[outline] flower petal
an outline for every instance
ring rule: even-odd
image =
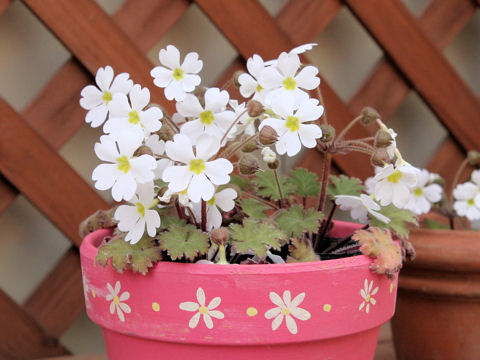
[[[210,310],[212,310],[219,306],[221,302],[221,298],[220,297],[216,297],[212,299],[207,307]]]
[[[200,286],[197,290],[196,294],[197,300],[200,306],[205,306],[205,295],[204,291]]]
[[[161,49],[159,53],[159,59],[161,63],[161,64],[173,69],[181,67],[180,66],[180,53],[178,49],[174,46],[172,45],[168,45],[165,49]]]
[[[179,192],[185,190],[188,186],[193,176],[193,175],[190,171],[188,166],[170,166],[163,171],[162,180],[169,183],[168,187],[171,191],[175,192]]]
[[[206,162],[205,167],[206,165],[205,173],[213,184],[218,185],[222,185],[227,183],[231,180],[229,175],[233,170],[233,166],[230,161],[226,159],[221,158],[212,161]]]
[[[212,310],[214,311],[209,311],[209,315],[214,318],[221,319],[225,318],[224,317],[224,313],[220,311],[216,310]]]
[[[301,308],[296,307],[291,309],[290,310],[291,314],[295,317],[300,320],[305,321],[311,318],[311,314],[306,310]]]
[[[272,330],[277,330],[282,323],[283,321],[284,316],[283,314],[279,314],[272,322]]]
[[[189,312],[197,311],[199,308],[199,304],[194,302],[183,302],[179,304],[179,308],[185,311],[191,311]]]
[[[103,124],[107,116],[108,110],[106,104],[102,104],[88,111],[85,120],[88,123],[90,123],[91,127],[95,128],[98,127]]]
[[[190,199],[195,202],[199,202],[201,198],[206,201],[210,200],[213,197],[215,189],[212,183],[207,178],[204,173],[199,175],[194,174],[188,188],[187,193]]]
[[[204,322],[206,326],[208,329],[212,329],[213,327],[213,322],[209,314],[204,314],[203,317]]]
[[[280,297],[279,295],[274,292],[270,292],[269,295],[270,300],[276,305],[280,307],[281,308],[285,307],[285,305],[283,301]]]
[[[275,307],[277,308],[273,308],[267,311],[264,316],[265,316],[266,319],[271,319],[277,316],[281,313],[281,307]]]
[[[113,78],[114,74],[112,67],[108,66],[104,67],[106,68],[100,68],[97,70],[96,77],[96,82],[102,92],[104,91],[108,91]]]
[[[286,324],[289,331],[293,334],[297,334],[297,326],[295,321],[292,316],[288,315],[286,315]]]
[[[200,314],[198,311],[197,313],[193,315],[189,322],[189,327],[191,328],[195,328],[198,324],[200,316]]]
[[[192,144],[190,140],[186,135],[180,134],[176,134],[173,139],[173,141],[167,141],[165,148],[166,153],[168,157],[175,161],[178,161],[187,164],[193,159],[195,158],[193,152],[192,148]]]

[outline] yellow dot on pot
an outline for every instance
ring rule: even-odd
[[[96,296],[95,290],[93,288],[91,292],[93,297],[94,299]]]
[[[153,302],[152,305],[152,307],[153,311],[158,312],[160,310],[160,306],[157,302]]]
[[[325,304],[323,307],[323,310],[326,312],[330,312],[332,308],[333,307],[329,304]]]
[[[390,289],[390,293],[392,293],[394,288],[394,284],[392,282],[390,285],[389,291]]]
[[[253,317],[257,315],[258,314],[258,310],[254,307],[249,307],[246,311],[247,315],[251,317]]]

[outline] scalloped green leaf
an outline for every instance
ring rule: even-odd
[[[199,230],[194,226],[189,224],[185,225],[172,224],[167,231],[160,233],[157,237],[161,249],[166,251],[172,260],[182,259],[186,259],[193,261],[197,256],[207,254],[209,247],[209,240],[207,234]]]
[[[234,174],[230,175],[230,180],[229,185],[233,185],[238,187],[240,190],[244,191],[248,191],[252,188],[250,179],[249,179],[245,177]]]
[[[269,223],[256,221],[252,219],[244,219],[243,224],[234,224],[230,225],[231,243],[237,253],[245,253],[250,250],[260,257],[265,257],[267,249],[272,249],[279,250],[281,246],[282,242],[286,240],[286,234],[282,231],[278,229],[273,225]]]
[[[288,180],[289,183],[295,185],[296,189],[295,193],[300,196],[311,196],[315,197],[320,195],[320,186],[318,176],[314,173],[310,172],[304,168],[298,168],[291,171]]]
[[[174,215],[175,216],[164,215],[166,214],[162,214],[160,215],[161,219],[161,229],[169,229],[170,227],[175,225],[180,226],[185,226],[186,222],[183,220]]]
[[[280,211],[275,218],[275,221],[280,229],[284,231],[288,236],[301,237],[304,232],[311,232],[316,233],[320,225],[320,221],[323,217],[322,213],[311,208],[305,210],[301,205],[294,205],[289,209]]]
[[[327,186],[327,194],[333,199],[337,195],[344,195],[359,196],[364,189],[364,187],[360,179],[354,177],[350,177],[343,175],[337,176],[331,175],[329,178],[330,182]]]
[[[273,170],[267,170],[265,171],[258,171],[255,175],[253,182],[257,188],[257,194],[265,198],[269,198],[273,200],[279,200],[281,199],[278,187],[275,179],[275,175]],[[279,182],[283,197],[286,198],[290,195],[295,192],[296,186],[288,181],[287,177],[283,176],[279,176]]]
[[[119,272],[130,269],[134,272],[139,272],[145,275],[148,272],[149,268],[162,259],[160,247],[155,242],[153,238],[144,237],[138,242],[135,244],[131,244],[125,241],[126,233],[121,233],[111,238],[110,240],[99,247],[97,255],[94,262],[102,266],[106,266],[110,258],[113,268]]]
[[[402,238],[407,237],[409,232],[408,225],[418,225],[417,219],[414,213],[408,210],[403,209],[399,209],[392,204],[381,208],[378,212],[389,218],[390,222],[388,224],[381,221],[372,216],[370,218],[370,225],[385,229],[389,229],[399,237]]]
[[[268,218],[267,213],[266,215],[265,210],[269,209],[269,207],[252,198],[248,198],[244,199],[240,199],[238,202],[239,206],[241,207],[243,212],[250,218],[255,219],[259,219]]]
[[[88,234],[96,230],[108,228],[116,226],[117,222],[114,218],[114,214],[118,206],[112,208],[107,210],[98,210],[93,214],[83,221],[79,226],[79,234],[82,239]]]
[[[304,240],[296,238],[292,238],[289,247],[288,246],[289,251],[289,255],[287,258],[287,262],[304,262],[317,261],[321,259],[315,252],[312,246],[311,242]]]

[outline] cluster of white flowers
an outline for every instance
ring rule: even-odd
[[[476,170],[472,172],[470,181],[457,185],[453,191],[453,195],[455,200],[454,205],[455,210],[459,216],[466,216],[469,220],[474,221],[480,220],[480,170]]]

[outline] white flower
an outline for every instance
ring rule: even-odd
[[[273,151],[268,147],[265,147],[261,150],[261,154],[263,158],[263,161],[268,164],[274,163],[276,160],[276,153]]]
[[[365,180],[364,184],[366,193],[369,195],[374,195],[376,182],[377,181],[373,178],[375,177],[369,177]]]
[[[189,94],[186,95],[184,101],[177,103],[177,110],[182,116],[194,118],[181,126],[181,133],[187,136],[194,142],[202,135],[206,134],[222,139],[228,129],[236,118],[234,111],[226,110],[227,104],[229,100],[229,95],[227,91],[223,90],[221,91],[217,88],[211,88],[206,91],[204,96],[205,102],[205,107],[202,106],[196,96]],[[229,133],[230,137],[234,135],[237,127],[233,126]],[[225,144],[227,137],[221,145]]]
[[[135,151],[142,143],[143,136],[136,132],[132,133],[124,132],[114,138],[110,135],[101,136],[100,143],[95,143],[95,154],[102,160],[108,162],[108,164],[101,164],[96,167],[92,174],[92,180],[96,181],[94,186],[99,190],[106,190],[112,187],[112,196],[116,201],[129,200],[133,197],[137,188],[137,183],[144,183],[152,181],[154,177],[154,170],[157,164],[154,158],[149,155],[142,155],[138,157],[133,156]]]
[[[171,166],[164,170],[162,180],[169,183],[168,187],[171,191],[178,192],[186,190],[189,197],[193,202],[199,202],[201,198],[206,201],[210,200],[214,194],[214,185],[222,185],[227,183],[231,180],[229,174],[233,171],[233,167],[230,161],[223,158],[207,161],[220,150],[219,140],[213,137],[207,136],[202,136],[198,141],[196,145],[196,153],[194,154],[191,141],[188,137],[182,134],[175,134],[173,141],[166,142],[166,152],[169,158],[184,165],[179,165]]]
[[[410,165],[404,165],[396,167],[390,164],[389,164],[378,172],[374,179],[376,181],[375,188],[375,198],[382,206],[386,206],[391,203],[398,208],[404,208],[409,201],[412,188],[416,185],[418,169],[417,169]]]
[[[311,50],[313,47],[319,45],[316,43],[308,43],[299,46],[292,49],[289,53],[298,54],[296,55],[304,53],[307,51]]]
[[[153,132],[160,130],[162,125],[160,120],[163,116],[162,112],[159,108],[154,106],[144,110],[150,101],[150,93],[147,87],[142,89],[140,85],[136,84],[131,90],[128,99],[126,95],[122,93],[115,94],[108,106],[110,113],[109,120],[106,121],[103,129],[105,133],[117,134],[125,130],[131,131],[136,130],[144,132],[148,135]]]
[[[368,315],[370,308],[370,304],[374,305],[376,304],[376,300],[371,296],[375,295],[378,291],[379,289],[378,285],[372,292],[373,283],[372,279],[369,285],[367,278],[366,280],[365,278],[364,284],[364,288],[360,290],[361,297],[364,299],[362,302],[359,307],[359,311],[361,311],[365,306],[365,311]]]
[[[119,222],[117,226],[120,231],[129,233],[125,236],[125,241],[135,244],[141,239],[145,231],[145,227],[147,228],[147,232],[150,237],[155,236],[157,227],[160,227],[161,221],[158,212],[150,208],[157,206],[157,201],[155,201],[154,183],[152,182],[144,184],[140,184],[137,188],[137,192],[132,199],[128,200],[132,205],[120,205],[115,212],[114,217]]]
[[[297,105],[306,99],[309,95],[303,90],[311,90],[316,88],[320,83],[320,79],[316,76],[319,70],[313,66],[306,66],[296,74],[301,64],[298,55],[293,53],[288,54],[284,52],[279,57],[277,63],[273,66],[268,67],[263,70],[258,80],[260,85],[264,88],[269,91],[265,100],[269,104],[274,97],[281,96],[287,96],[293,99]]]
[[[158,66],[152,69],[150,74],[154,79],[154,84],[161,88],[165,88],[165,97],[170,100],[182,101],[185,97],[186,93],[193,91],[201,82],[201,78],[197,75],[201,70],[203,66],[203,62],[198,59],[198,54],[192,51],[186,55],[182,65],[180,65],[180,54],[177,48],[169,44],[165,49],[160,49],[159,56],[160,63],[164,66]]]
[[[252,118],[247,114],[249,113],[244,111],[247,110],[246,103],[238,104],[238,100],[229,100],[229,104],[235,112],[235,118],[240,117],[237,123],[237,130],[235,135],[242,133],[242,132],[249,136],[253,136],[256,132],[255,121],[256,118]]]
[[[467,182],[462,184],[457,185],[454,190],[453,195],[456,200],[454,203],[454,208],[459,216],[466,216],[470,220],[474,221],[476,220],[480,220],[480,196],[479,187],[471,182]]]
[[[265,319],[274,319],[272,323],[272,330],[277,330],[283,322],[285,316],[287,329],[293,334],[297,334],[297,325],[294,319],[294,317],[300,320],[305,321],[311,318],[311,314],[306,310],[298,307],[303,301],[305,297],[305,292],[301,293],[291,300],[291,294],[289,290],[285,290],[283,294],[283,301],[279,295],[274,292],[270,292],[269,296],[271,301],[278,307],[276,307],[269,310],[265,313]]]
[[[479,192],[480,190],[480,170],[474,170],[471,175],[471,181],[479,187]]]
[[[133,81],[129,79],[129,73],[121,73],[114,78],[114,74],[113,70],[109,65],[104,68],[98,68],[96,75],[96,81],[98,88],[92,85],[89,85],[82,89],[81,94],[80,104],[82,108],[89,110],[86,116],[86,122],[91,124],[93,128],[100,126],[106,119],[108,112],[108,105],[115,94],[120,93],[125,95],[128,94],[133,85]]]
[[[323,106],[318,105],[318,100],[309,98],[296,106],[289,99],[281,98],[273,102],[272,107],[273,111],[282,118],[280,119],[269,117],[262,121],[260,125],[260,130],[267,125],[271,126],[279,135],[278,140],[275,145],[277,153],[281,155],[287,153],[288,156],[295,156],[300,150],[302,145],[308,148],[314,148],[317,144],[316,139],[321,138],[322,134],[321,128],[315,124],[303,124],[306,122],[317,120],[324,112]]]
[[[237,192],[231,188],[227,188],[220,191],[214,195],[211,199],[206,202],[206,207],[207,211],[206,215],[207,221],[206,225],[207,231],[211,231],[212,229],[216,229],[221,227],[222,221],[223,220],[219,207],[222,211],[227,212],[233,209],[235,205],[234,199],[238,196]],[[202,218],[201,213],[201,203],[199,202],[193,204],[193,212],[197,221],[201,221]]]
[[[125,291],[120,296],[121,285],[118,280],[115,285],[115,289],[107,282],[107,287],[109,294],[106,295],[106,300],[111,301],[110,308],[110,312],[112,315],[116,311],[120,321],[125,322],[125,318],[124,313],[129,314],[131,313],[131,309],[129,305],[123,302],[130,298],[129,292]]]
[[[198,303],[194,302],[184,302],[180,303],[179,308],[185,311],[196,312],[192,317],[189,322],[189,327],[193,329],[197,326],[201,315],[203,315],[203,319],[205,324],[208,329],[213,329],[213,324],[212,317],[218,319],[224,319],[224,314],[220,311],[215,309],[219,306],[221,302],[221,297],[214,297],[206,307],[205,294],[202,288],[198,287],[196,295]]]
[[[437,184],[428,184],[431,178],[430,174],[427,170],[423,169],[417,175],[417,184],[414,188],[411,194],[409,202],[406,204],[405,208],[413,212],[418,215],[430,212],[431,204],[440,201],[442,197],[443,190],[441,186]]]
[[[264,97],[265,91],[258,81],[259,78],[265,68],[265,64],[261,56],[255,54],[247,60],[247,69],[249,73],[243,73],[238,77],[238,81],[240,85],[239,91],[243,97],[248,98],[254,94],[256,95],[252,98],[261,102]]]
[[[165,151],[165,141],[160,139],[157,134],[153,134],[146,139],[145,144],[147,146],[151,149],[154,155],[159,156],[163,155]],[[163,158],[157,159],[157,166],[154,171],[155,175],[155,179],[161,179],[164,170],[169,166],[173,165],[173,161],[169,159]]]
[[[349,211],[352,218],[357,220],[362,223],[367,223],[368,219],[367,214],[370,214],[379,220],[385,223],[389,223],[390,219],[377,211],[382,208],[369,196],[364,194],[360,194],[360,196],[340,195],[335,195],[335,203],[340,206],[340,209]]]

